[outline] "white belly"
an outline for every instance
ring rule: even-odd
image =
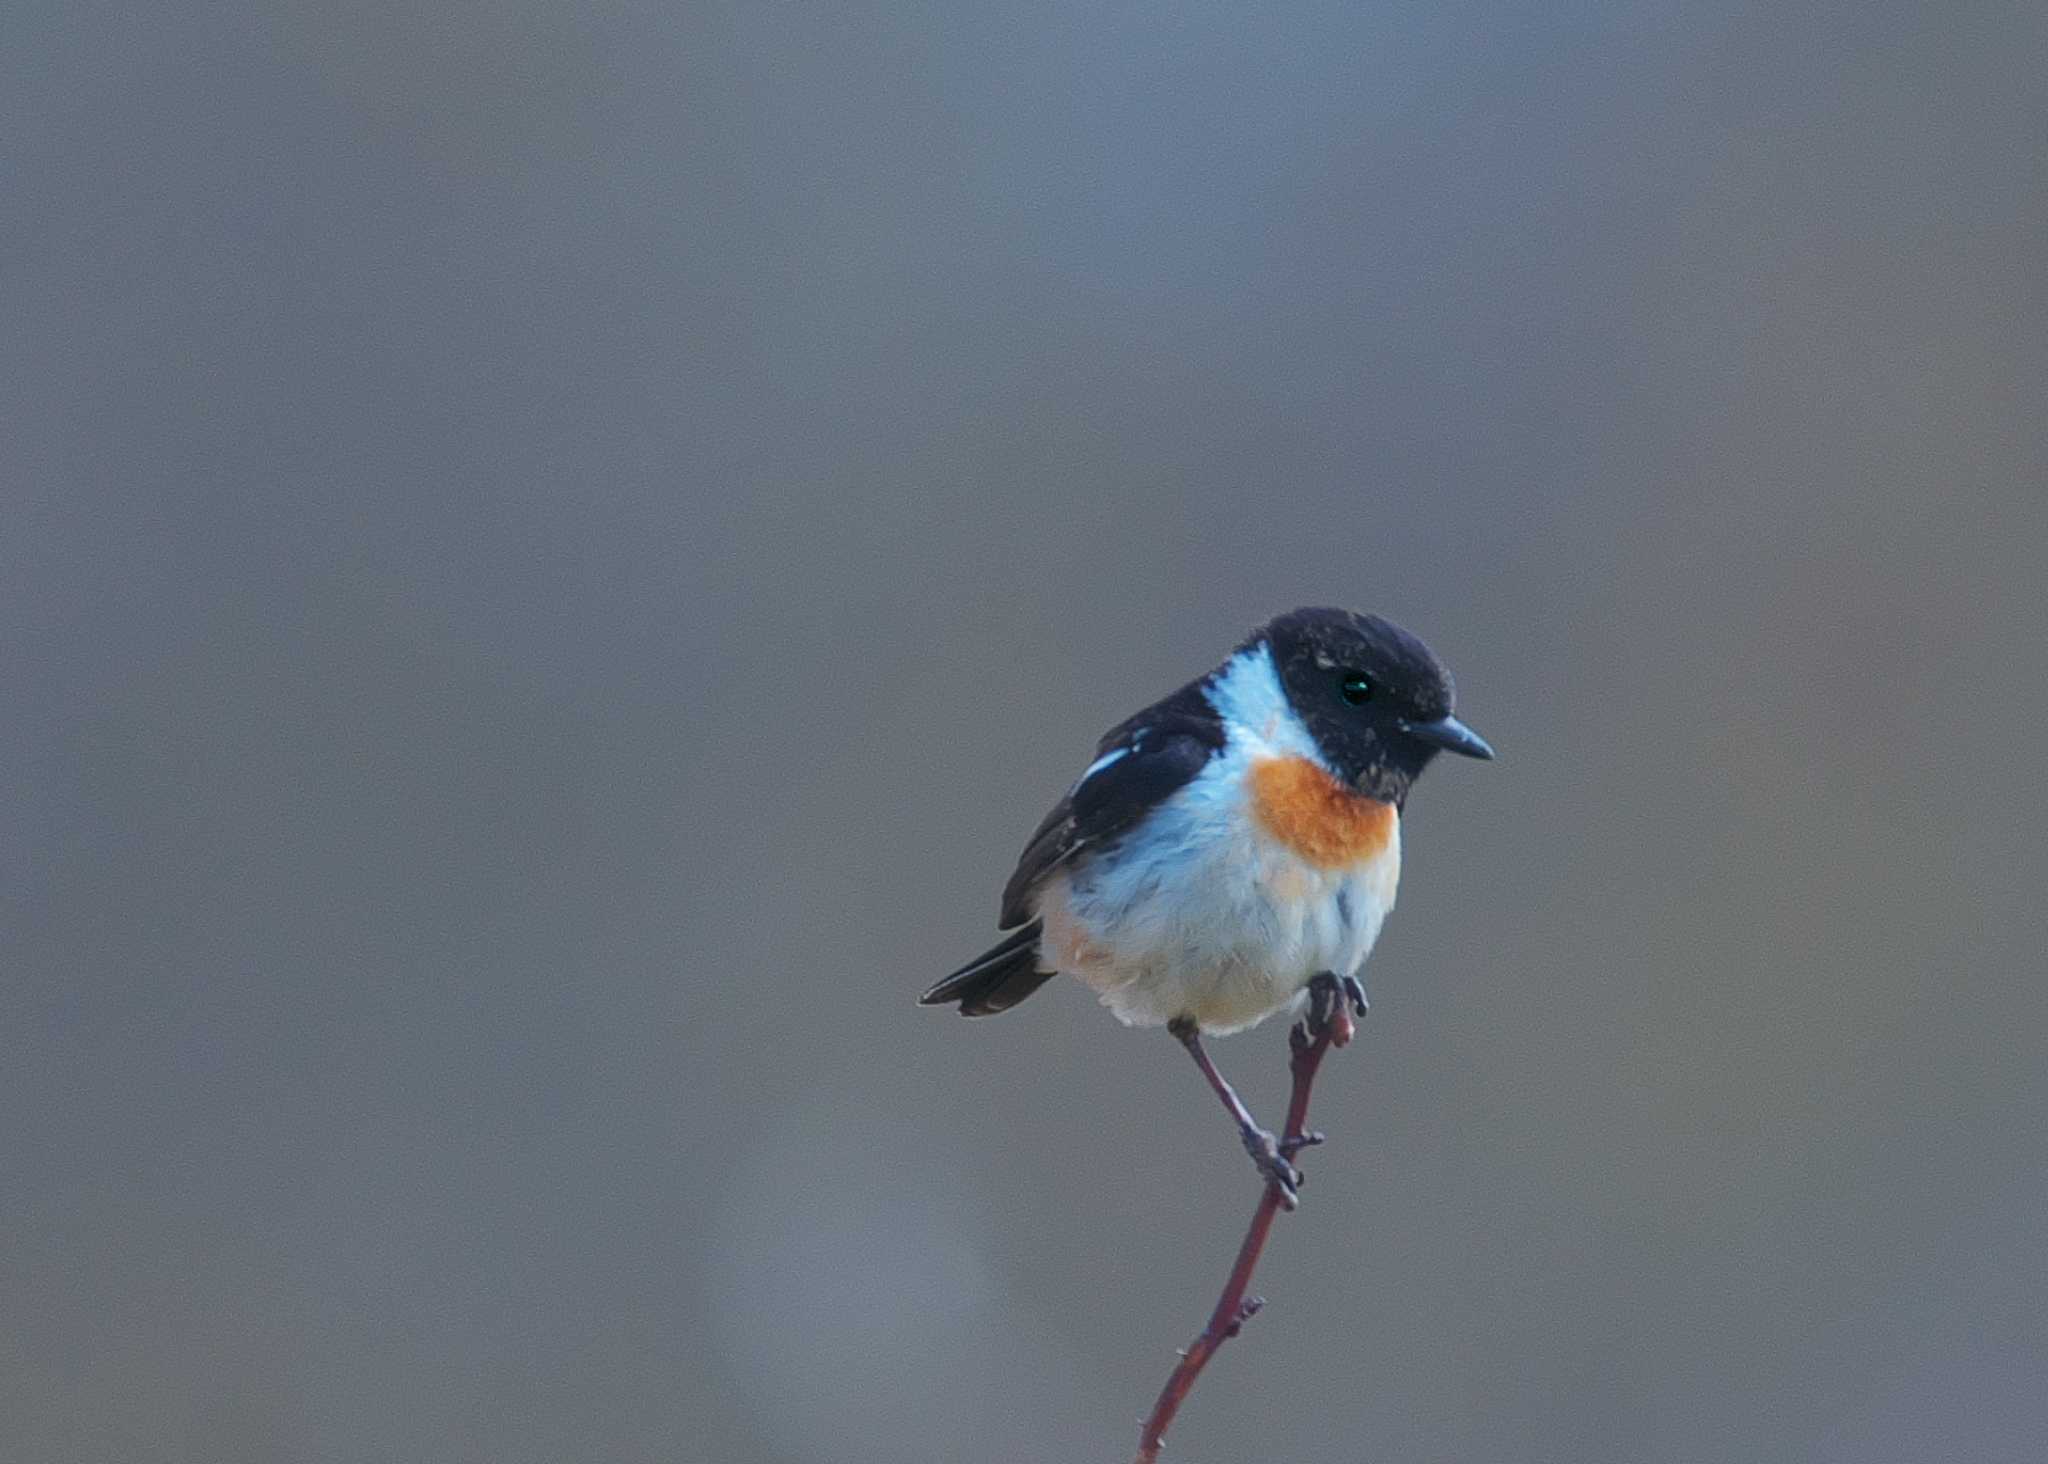
[[[1127,1025],[1158,1025],[1186,1015],[1211,1034],[1238,1031],[1298,1002],[1309,980],[1322,971],[1351,976],[1362,966],[1394,901],[1400,866],[1399,821],[1381,851],[1343,868],[1319,868],[1261,833],[1226,800],[1193,788],[1158,811],[1138,838],[1049,882],[1040,897],[1045,965],[1078,976]]]

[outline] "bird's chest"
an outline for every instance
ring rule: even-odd
[[[1259,758],[1201,780],[1157,816],[1145,836],[1086,873],[1075,888],[1073,909],[1098,942],[1127,956],[1162,959],[1180,967],[1238,967],[1257,970],[1285,983],[1302,981],[1320,970],[1352,973],[1364,961],[1394,900],[1400,866],[1399,819],[1393,807],[1358,797],[1304,758]]]
[[[1306,758],[1268,756],[1212,768],[1156,812],[1140,834],[1056,884],[1040,905],[1062,969],[1159,961],[1179,968],[1240,967],[1259,969],[1282,981],[1304,980],[1322,969],[1350,973],[1362,963],[1394,901],[1400,868],[1400,823],[1394,807],[1357,796]]]
[[[1247,822],[1260,845],[1289,855],[1303,867],[1338,875],[1370,867],[1391,851],[1398,860],[1398,814],[1394,806],[1356,793],[1311,761],[1301,757],[1268,757],[1251,762],[1241,777]]]
[[[1041,898],[1046,960],[1095,987],[1124,1021],[1147,1025],[1187,1014],[1212,1033],[1238,1030],[1289,1004],[1316,973],[1355,974],[1368,956],[1394,899],[1400,864],[1399,818],[1394,810],[1356,809],[1332,802],[1300,772],[1255,773],[1255,763],[1213,769],[1159,809],[1138,838],[1050,883]]]
[[[1357,795],[1306,758],[1271,758],[1252,763],[1244,773],[1245,831],[1241,860],[1244,894],[1262,909],[1249,928],[1262,933],[1282,961],[1345,973],[1355,971],[1368,953],[1395,898],[1400,868],[1399,818],[1394,806]]]

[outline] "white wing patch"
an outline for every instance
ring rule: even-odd
[[[1099,757],[1085,769],[1070,791],[1069,797],[1091,778],[1118,762],[1137,749],[1144,737],[1141,732],[1128,745],[1117,747]]]

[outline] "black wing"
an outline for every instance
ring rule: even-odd
[[[999,927],[1008,930],[1033,918],[1035,894],[1050,874],[1084,852],[1105,845],[1139,824],[1150,811],[1196,776],[1224,741],[1223,725],[1197,682],[1114,728],[1098,744],[1096,761],[1046,818],[1029,841],[1003,893]]]

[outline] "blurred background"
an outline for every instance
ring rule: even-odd
[[[1271,1307],[1205,1376],[1168,1443],[1171,1460],[2006,1461],[2048,1452],[2048,1041],[2042,552],[2048,541],[2048,10],[2013,6],[1297,5],[132,4],[21,0],[3,23],[0,717],[0,1455],[26,1461],[1115,1461],[1219,1285],[1257,1190],[1213,1103],[1165,1036],[1126,1033],[1069,981],[998,1023],[915,1009],[916,992],[991,941],[997,893],[1025,836],[1113,721],[1207,667],[1258,619],[1301,602],[1381,610],[1436,646],[1501,761],[1434,769],[1410,804],[1404,897],[1368,971],[1373,1015],[1318,1088],[1332,1137],[1258,1279]],[[1218,1045],[1219,1060],[1269,1115],[1285,1092],[1278,1025]]]

